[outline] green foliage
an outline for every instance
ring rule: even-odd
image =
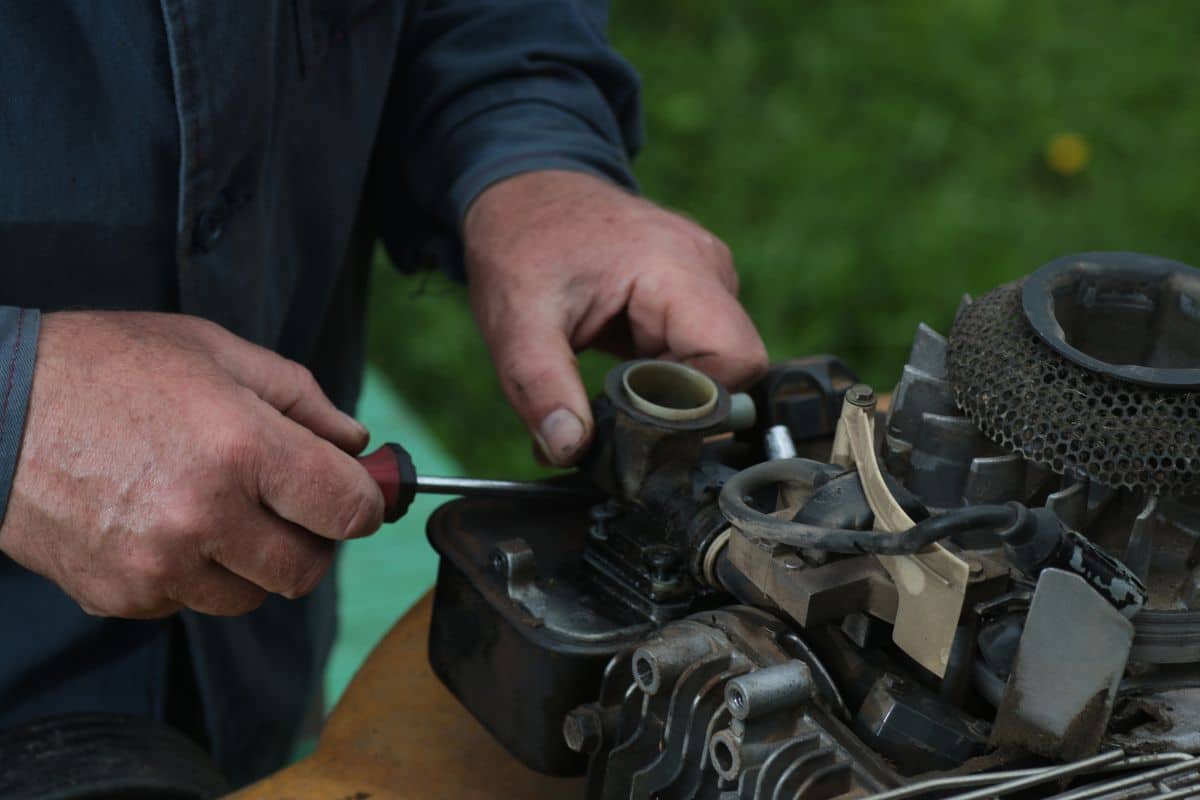
[[[880,389],[895,382],[916,323],[923,320],[945,333],[962,292],[981,293],[1065,253],[1104,249],[1140,250],[1200,264],[1200,158],[1200,88],[1193,59],[1200,4],[1131,4],[1112,0],[1043,3],[990,0],[950,3],[814,3],[797,0],[614,0],[612,39],[643,74],[648,145],[637,166],[645,194],[698,220],[729,242],[741,269],[743,301],[759,325],[774,359],[823,351],[839,354]],[[397,280],[380,269],[373,298],[371,356],[469,470],[485,474],[533,475],[527,439],[502,397],[459,290],[439,278]],[[1089,155],[1079,172],[1055,171],[1045,153],[1053,138],[1066,132],[1080,135]],[[594,389],[608,361],[589,357],[584,368]]]

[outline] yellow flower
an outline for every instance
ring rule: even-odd
[[[1089,142],[1081,134],[1073,132],[1063,132],[1051,136],[1047,142],[1044,151],[1044,157],[1048,167],[1054,172],[1063,176],[1073,176],[1081,172],[1088,165],[1091,155]]]

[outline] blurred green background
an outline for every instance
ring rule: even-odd
[[[1141,250],[1200,265],[1200,159],[1200,92],[1195,55],[1200,25],[1200,4],[1140,4],[1109,0],[1050,2],[986,0],[876,3],[783,0],[613,0],[611,38],[642,73],[648,146],[636,166],[645,194],[700,221],[731,245],[743,277],[743,300],[776,359],[818,352],[838,353],[878,388],[888,388],[898,377],[914,327],[922,319],[945,333],[962,292],[980,293],[1064,253],[1101,249]],[[371,362],[425,422],[453,459],[475,475],[535,475],[527,437],[503,398],[466,306],[464,292],[437,275],[398,279],[379,258],[371,319]],[[609,361],[587,356],[583,368],[593,392]]]

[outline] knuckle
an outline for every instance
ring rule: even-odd
[[[235,597],[229,598],[222,604],[223,608],[216,613],[225,616],[238,616],[252,612],[261,606],[269,595],[267,591],[258,587],[251,587],[240,593]]]
[[[760,341],[756,346],[752,348],[746,353],[745,364],[745,372],[744,383],[750,383],[762,376],[767,370],[769,366],[769,357],[764,344]]]
[[[262,448],[261,436],[255,426],[241,415],[236,415],[223,423],[223,434],[216,448],[215,456],[218,463],[242,466],[255,463],[261,458]]]
[[[172,559],[159,547],[142,547],[130,554],[128,561],[128,570],[129,576],[135,584],[147,586],[153,591],[153,587],[161,586],[171,581],[175,573],[175,566]]]
[[[86,598],[76,597],[76,602],[84,613],[91,617],[100,618],[114,616],[109,610],[106,604]]]
[[[285,589],[279,593],[289,599],[297,599],[307,595],[316,589],[332,565],[333,561],[333,548],[325,548],[318,553],[302,560],[295,559],[296,568],[292,577]]]
[[[167,561],[162,546],[197,544],[208,544],[204,541],[211,532],[211,511],[214,503],[221,501],[221,492],[217,489],[206,491],[199,488],[189,488],[164,502],[160,508],[157,522],[150,532],[154,546],[141,548],[136,555],[139,562],[146,562],[145,566],[163,566]]]
[[[251,612],[260,607],[268,595],[268,592],[258,587],[249,587],[235,592],[225,592],[218,596],[194,600],[186,605],[190,608],[201,613],[217,616],[240,616]]]
[[[321,391],[319,384],[311,370],[298,362],[286,360],[287,380],[302,395]]]
[[[727,266],[731,267],[733,259],[730,247],[720,238],[710,233],[704,233],[705,243],[710,251],[713,253],[717,261],[722,263]]]
[[[136,589],[137,581],[129,581],[105,600],[78,600],[81,609],[90,616],[101,618],[142,619],[162,618],[169,615],[178,609],[178,605],[169,601],[162,592],[149,585],[143,592]]]
[[[374,484],[365,478],[366,486],[362,480],[355,487],[339,511],[336,522],[337,538],[342,539],[356,538],[370,534],[380,527],[383,521],[384,505],[382,494]]]

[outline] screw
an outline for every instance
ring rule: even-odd
[[[780,562],[785,569],[792,570],[800,569],[806,566],[803,560],[797,555],[793,553],[789,553],[781,557]]]
[[[591,753],[598,749],[602,741],[603,735],[603,728],[600,716],[596,709],[584,706],[575,709],[568,713],[563,723],[563,733],[566,744],[572,751],[580,753]]]
[[[865,384],[856,384],[847,389],[845,396],[847,401],[856,406],[867,407],[874,405],[876,401],[875,393],[871,387]]]
[[[491,554],[490,559],[490,567],[495,574],[500,577],[504,577],[507,572],[507,564],[504,556],[501,552],[497,551]]]
[[[680,565],[680,556],[676,549],[667,545],[654,545],[647,548],[643,554],[643,563],[647,568],[653,581],[661,583],[672,582],[677,579]]]
[[[608,540],[608,526],[611,521],[620,515],[620,510],[612,500],[608,502],[590,507],[589,515],[592,522],[589,528],[589,535],[594,539],[600,541]]]

